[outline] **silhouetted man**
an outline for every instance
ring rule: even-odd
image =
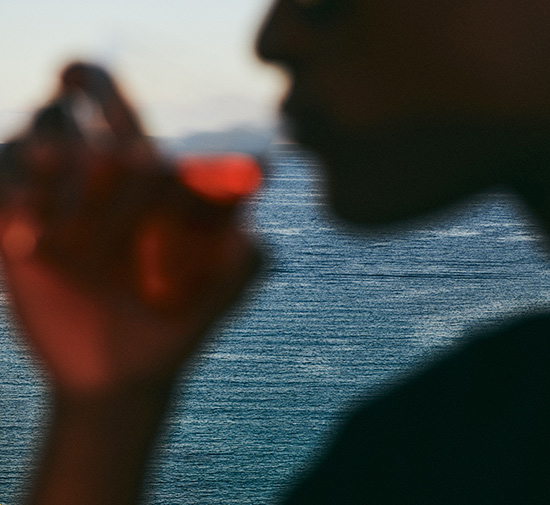
[[[464,196],[496,184],[506,184],[523,198],[544,227],[550,226],[548,123],[550,112],[550,3],[532,0],[393,0],[278,0],[261,31],[258,46],[260,57],[284,68],[291,82],[283,107],[296,139],[321,155],[332,209],[341,217],[367,226],[410,218],[447,205]],[[496,334],[484,336],[354,414],[317,468],[301,477],[287,504],[449,503],[547,503],[550,499],[548,469],[550,417],[549,318],[545,315],[504,325]],[[173,320],[151,315],[132,304],[104,304],[113,293],[91,293],[61,278],[57,270],[34,256],[17,255],[4,264],[20,318],[37,322],[24,328],[51,371],[56,402],[52,433],[32,503],[122,504],[136,501],[143,467],[179,365],[185,362],[201,333],[242,287],[247,270],[250,244],[231,227],[221,244],[230,255],[218,272],[221,291],[213,310],[203,297]],[[54,336],[59,325],[78,336],[86,375]],[[55,316],[40,310],[45,300],[60,311]],[[4,217],[0,231],[5,236],[10,221]],[[97,346],[106,340],[117,345]],[[28,288],[41,283],[42,291]],[[34,226],[25,220],[24,229]]]

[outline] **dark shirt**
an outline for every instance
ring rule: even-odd
[[[550,504],[550,316],[538,316],[511,324],[483,337],[479,337],[423,372],[362,408],[354,414],[320,464],[299,483],[286,501],[285,505],[310,504],[461,504]]]

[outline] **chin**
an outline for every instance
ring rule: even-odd
[[[330,195],[328,201],[330,212],[330,216],[342,223],[363,227],[370,227],[388,224],[388,220],[380,219],[380,214],[378,213],[365,212],[365,209],[349,204],[349,201]]]
[[[361,191],[361,187],[358,186],[352,190],[334,188],[331,184],[327,189],[327,201],[331,214],[340,221],[357,226],[368,227],[374,227],[390,225],[408,220],[416,215],[418,212],[412,212],[404,207],[395,205],[395,201],[391,198],[389,202],[381,201],[380,195],[374,196],[368,191]]]
[[[395,198],[394,187],[381,183],[384,179],[373,175],[374,170],[358,158],[351,160],[347,157],[339,157],[335,159],[321,154],[321,161],[325,175],[325,187],[326,201],[333,216],[350,224],[369,227],[390,224],[410,217],[411,213],[407,205],[403,205],[404,200]]]
[[[457,201],[473,193],[484,190],[490,185],[500,183],[505,174],[504,159],[507,163],[523,153],[522,144],[531,145],[532,130],[520,131],[514,126],[454,121],[412,122],[395,124],[369,131],[346,133],[330,127],[330,123],[301,122],[298,139],[319,155],[324,168],[328,200],[334,213],[347,222],[368,226],[397,224],[445,209]]]

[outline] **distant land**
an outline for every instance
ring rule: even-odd
[[[272,143],[279,143],[282,141],[275,127],[270,127],[240,126],[221,131],[205,132],[200,132],[183,137],[155,137],[154,140],[158,143],[160,148],[170,153],[195,152],[243,152],[253,154],[259,154],[266,151]]]
[[[271,148],[283,144],[294,144],[282,136],[277,127],[257,127],[245,125],[235,127],[220,131],[204,132],[198,132],[187,136],[177,137],[163,137],[151,136],[152,140],[158,145],[159,149],[169,156],[184,153],[235,152],[248,153],[254,155],[261,155]],[[0,143],[0,152],[5,144]]]

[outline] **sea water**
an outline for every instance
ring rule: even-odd
[[[201,505],[271,503],[303,468],[321,456],[322,448],[356,402],[364,401],[454,346],[459,345],[470,328],[485,326],[511,315],[550,308],[550,272],[535,226],[528,221],[516,201],[503,192],[487,194],[457,206],[446,218],[420,222],[411,230],[377,230],[368,234],[343,228],[326,218],[320,174],[314,160],[288,147],[275,150],[265,187],[252,204],[254,227],[266,245],[267,262],[249,300],[225,319],[193,364],[193,371],[178,390],[153,460],[146,488],[146,503],[165,505],[188,503]],[[39,445],[40,427],[48,415],[44,383],[29,361],[24,342],[17,339],[5,316],[0,319],[0,504],[14,504],[27,479]]]

